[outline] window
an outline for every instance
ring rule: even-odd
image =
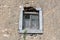
[[[43,29],[42,24],[42,13],[41,8],[37,8],[35,9],[32,7],[25,7],[21,9],[19,21],[19,31],[20,33],[24,33],[24,29],[28,30],[27,31],[27,33],[42,33],[43,31],[42,27]]]

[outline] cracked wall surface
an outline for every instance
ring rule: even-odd
[[[26,39],[29,40],[60,40],[60,0],[28,0],[30,1],[26,0],[23,0],[24,7],[25,6],[27,5],[24,3],[29,3],[30,6],[37,7],[41,7],[43,12],[43,21],[44,21],[43,23],[44,25],[43,24],[44,28],[43,27],[44,31],[43,34],[33,34],[33,36],[27,34]],[[23,35],[18,33],[18,24],[19,20],[20,8],[19,8],[21,4],[22,6],[22,0],[0,0],[0,40],[23,40],[22,36],[23,38]],[[32,4],[32,2],[33,2],[33,3]]]

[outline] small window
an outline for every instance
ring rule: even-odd
[[[42,13],[41,8],[37,8],[35,9],[31,7],[29,7],[21,9],[20,17],[19,22],[19,31],[20,33],[24,33],[24,29],[28,30],[27,31],[27,33],[42,33],[43,32],[42,27]]]

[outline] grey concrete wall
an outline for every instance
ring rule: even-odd
[[[37,7],[41,7],[43,11],[44,25],[44,32],[41,36],[40,34],[34,35],[33,36],[27,35],[26,39],[29,40],[60,40],[60,0],[32,0],[35,2],[31,4],[31,0],[27,1],[28,0],[24,0],[24,5],[25,7],[25,2],[27,2],[32,6]],[[23,38],[23,35],[19,34],[18,31],[18,24],[19,20],[18,22],[19,18],[20,10],[19,6],[22,4],[22,0],[0,0],[0,40],[23,40],[22,36]]]

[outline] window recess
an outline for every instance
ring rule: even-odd
[[[43,33],[43,32],[42,19],[42,12],[41,8],[37,8],[29,7],[22,7],[20,12],[19,23],[19,33],[24,33],[25,28],[27,31],[27,33]]]

